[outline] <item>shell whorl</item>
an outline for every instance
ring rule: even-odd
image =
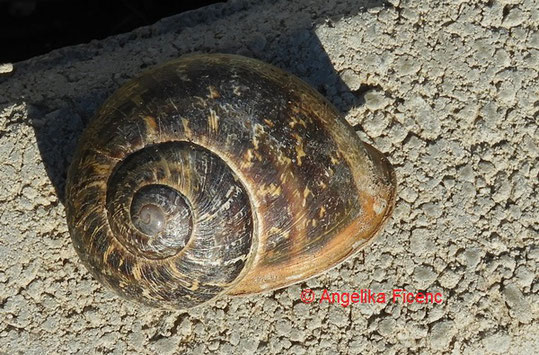
[[[82,222],[87,225],[98,224],[95,235],[75,245],[79,253],[89,257],[86,262],[96,267],[100,279],[115,288],[119,288],[126,297],[138,297],[139,293],[146,292],[150,305],[158,304],[178,308],[193,307],[217,295],[234,283],[248,261],[253,241],[253,224],[251,206],[245,189],[236,176],[219,157],[203,148],[188,142],[168,142],[148,146],[127,156],[114,167],[106,185],[106,190],[99,192],[105,195],[105,209],[96,212],[90,204],[80,207]],[[141,222],[140,210],[159,220],[157,225],[147,218]],[[89,254],[87,247],[93,248]]]
[[[375,149],[359,141],[355,133],[323,97],[299,79],[276,68],[253,59],[230,55],[191,55],[150,70],[122,87],[105,103],[83,134],[68,174],[66,211],[74,246],[84,263],[97,278],[123,296],[155,306],[170,308],[190,308],[223,293],[246,294],[283,287],[316,275],[340,263],[372,239],[392,210],[395,194],[395,177],[389,162]]]

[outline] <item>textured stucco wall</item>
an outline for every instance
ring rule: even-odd
[[[0,75],[0,353],[161,353],[249,353],[400,352],[507,353],[530,353],[539,349],[538,298],[538,133],[539,4],[533,0],[450,1],[393,1],[381,7],[379,2],[358,0],[262,1],[230,1],[170,18],[130,33],[60,50],[3,68]],[[99,285],[79,263],[69,239],[62,202],[65,173],[78,137],[95,110],[115,88],[145,68],[192,51],[237,53],[259,58],[294,73],[314,85],[343,111],[362,137],[386,153],[397,169],[400,190],[394,217],[375,243],[338,268],[294,287],[245,298],[226,298],[189,312],[166,312],[145,308],[119,299]],[[320,295],[324,289],[334,292],[350,292],[365,289],[386,293],[395,288],[441,292],[442,304],[355,304],[347,307],[325,303],[302,304],[299,294],[306,287]]]

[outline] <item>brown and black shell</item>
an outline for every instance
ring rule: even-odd
[[[330,103],[303,81],[275,67],[253,59],[233,55],[203,54],[186,56],[148,71],[121,87],[101,108],[84,132],[68,172],[66,212],[70,231],[78,255],[95,277],[121,295],[153,306],[184,309],[198,305],[223,293],[242,295],[280,288],[310,278],[340,263],[371,240],[392,212],[396,186],[393,169],[385,157],[374,148],[362,142]],[[159,237],[133,223],[134,215],[149,206],[169,224],[158,231]]]

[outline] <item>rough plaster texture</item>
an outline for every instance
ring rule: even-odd
[[[276,353],[443,352],[472,354],[491,353],[531,353],[539,350],[538,217],[538,130],[539,6],[536,0],[438,1],[415,2],[394,0],[382,7],[378,1],[253,1],[233,1],[173,17],[124,35],[66,48],[3,68],[0,79],[0,353],[117,353]],[[226,298],[188,312],[166,312],[145,308],[119,299],[99,285],[80,264],[69,239],[62,200],[66,169],[78,137],[95,110],[115,88],[145,68],[192,51],[240,53],[262,59],[303,77],[336,104],[357,128],[360,136],[385,152],[396,167],[400,186],[395,215],[377,241],[341,267],[299,285],[247,298]],[[443,304],[355,304],[347,307],[325,303],[302,304],[299,297],[302,288],[340,292],[368,289],[378,292],[402,288],[443,293]]]

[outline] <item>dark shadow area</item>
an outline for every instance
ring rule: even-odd
[[[277,66],[302,78],[331,100],[341,112],[345,113],[352,108],[362,104],[364,90],[352,91],[347,86],[333,67],[329,58],[315,32],[317,26],[353,16],[370,8],[390,6],[382,0],[356,0],[353,6],[335,6],[335,12],[317,22],[306,25],[299,20],[296,28],[286,27],[287,32],[280,34],[266,34],[264,40],[269,44],[251,48],[244,48],[232,45],[228,46],[219,45],[196,48],[194,52],[224,52],[241,54],[261,59]],[[83,88],[77,94],[70,97],[60,97],[32,103],[29,115],[32,121],[40,151],[48,174],[57,192],[60,201],[64,202],[64,192],[67,170],[79,137],[83,129],[99,107],[112,92],[128,79],[136,75],[149,65],[140,58],[140,71],[119,72],[99,83],[99,87]],[[276,20],[267,16],[273,16],[271,10],[278,1],[249,0],[251,1],[236,1],[215,5],[211,11],[194,11],[163,20],[159,25],[159,33],[179,33],[188,28],[201,23],[212,24],[227,17],[252,10],[253,6],[262,6],[270,10],[260,14],[260,22]],[[94,57],[82,50],[78,51],[77,47],[69,47],[58,50],[47,56],[47,61],[27,62],[21,63],[24,70],[31,69],[37,71],[45,65],[64,63],[66,56],[77,59],[83,57],[85,61],[93,61]],[[326,9],[330,8],[327,1],[307,1],[297,1],[301,11],[308,11],[314,7]],[[155,58],[155,64],[165,62],[173,57],[177,57],[190,52],[179,49],[176,53],[167,53]],[[126,34],[115,40],[113,46],[121,45],[123,41],[136,41],[138,34]],[[156,30],[143,31],[143,36],[150,37],[160,35]],[[16,80],[17,73],[7,80]],[[226,31],[226,27],[217,29],[222,32]],[[80,84],[85,79],[78,79]]]
[[[115,1],[95,0],[0,0],[0,39],[3,49],[0,53],[0,62],[8,62],[21,61],[63,47],[88,42],[95,39],[101,39],[113,35],[131,31],[135,28],[152,24],[162,18],[215,3],[226,1],[224,0],[192,0],[172,1],[130,0]]]

